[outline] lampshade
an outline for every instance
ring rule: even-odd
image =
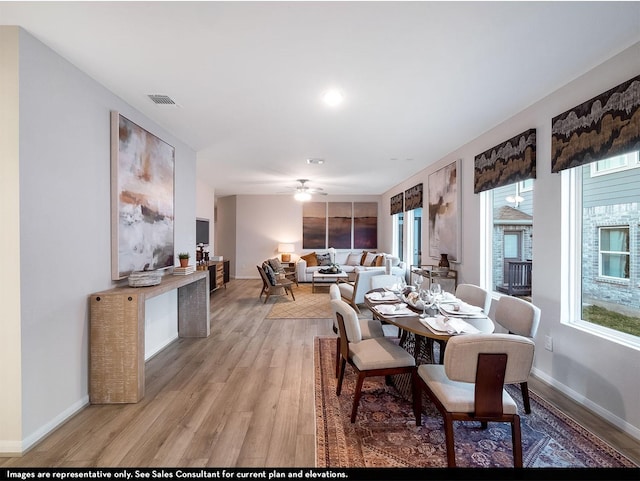
[[[278,252],[281,253],[292,253],[295,249],[294,245],[292,244],[282,243],[278,245]]]

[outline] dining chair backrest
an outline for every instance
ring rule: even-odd
[[[380,270],[369,270],[365,271],[359,271],[356,276],[353,293],[352,303],[356,304],[362,304],[364,301],[364,294],[372,289],[371,285],[371,281],[373,277],[377,276],[384,275],[384,271]]]
[[[488,291],[476,285],[470,284],[461,284],[457,286],[455,293],[455,297],[470,305],[482,308],[484,313],[488,315],[491,302],[491,296]]]
[[[344,335],[346,336],[346,340],[350,343],[359,343],[362,339],[362,335],[358,318],[356,311],[348,304],[340,299],[331,300],[332,309],[336,317],[336,321],[340,329],[341,337],[342,335],[342,326],[340,328],[341,320],[344,326]]]
[[[381,275],[375,276],[371,278],[371,288],[374,289],[380,288],[391,287],[395,285],[397,286],[400,280],[399,276],[387,274],[383,274]]]
[[[541,313],[540,309],[531,303],[522,299],[510,296],[502,295],[498,301],[494,320],[511,333],[514,334],[531,338],[535,337],[538,327]]]
[[[330,286],[329,293],[331,301],[332,300],[341,298],[340,290],[337,283],[332,283]]]
[[[507,354],[507,359],[506,369],[504,377],[504,384],[520,383],[527,380],[533,363],[535,344],[531,339],[522,336],[507,334],[469,334],[462,336],[453,336],[447,343],[444,358],[444,367],[446,375],[450,380],[471,383],[475,384],[479,354]]]

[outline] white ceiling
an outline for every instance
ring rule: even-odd
[[[311,178],[310,187],[323,187],[329,194],[380,194],[636,42],[640,41],[640,2],[327,2],[0,2],[0,25],[19,25],[198,152],[198,176],[215,188],[216,195],[280,193],[295,186],[295,178]],[[347,99],[339,109],[326,108],[319,99],[328,87],[340,87]],[[169,94],[180,107],[157,107],[146,94]],[[306,165],[310,156],[326,159],[324,166]]]

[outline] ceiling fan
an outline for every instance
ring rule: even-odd
[[[327,195],[322,188],[311,188],[306,185],[307,182],[309,182],[309,179],[297,179],[300,185],[295,188],[294,198],[299,201],[306,201],[310,200],[312,195]]]

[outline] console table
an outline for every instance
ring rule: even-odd
[[[145,306],[146,300],[177,289],[178,307],[178,337],[208,337],[210,333],[209,312],[209,277],[207,272],[197,271],[195,273],[183,276],[173,275],[165,275],[159,285],[147,287],[119,287],[91,294],[90,301],[90,402],[94,404],[135,403],[143,398],[145,390]]]

